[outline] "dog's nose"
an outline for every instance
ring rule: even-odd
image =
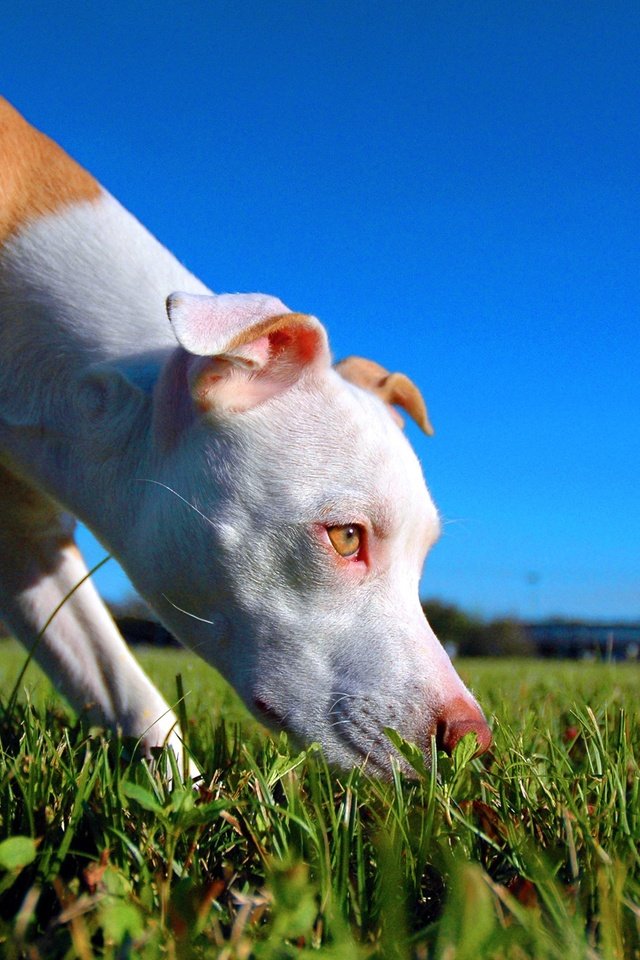
[[[446,705],[436,723],[436,743],[437,747],[451,754],[458,743],[467,733],[476,733],[478,747],[475,756],[479,756],[488,750],[492,742],[492,736],[491,731],[481,710],[475,703],[458,698]]]

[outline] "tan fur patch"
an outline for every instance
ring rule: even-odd
[[[54,142],[31,126],[5,99],[0,98],[0,245],[26,223],[40,216],[51,213],[64,206],[83,200],[94,200],[100,195],[101,189],[97,181]]]
[[[266,318],[245,329],[230,341],[226,351],[231,351],[269,335],[273,353],[277,354],[286,349],[300,363],[309,363],[318,352],[318,348],[323,336],[317,322],[309,315],[291,312]]]
[[[268,317],[243,330],[231,340],[226,349],[230,351],[272,333],[296,326],[301,327],[309,326],[309,318],[307,314],[290,313]]]
[[[336,364],[335,369],[346,380],[379,396],[391,409],[402,427],[402,420],[393,409],[394,405],[401,406],[427,435],[433,435],[434,431],[429,419],[425,402],[418,388],[406,375],[399,373],[390,373],[377,362],[352,355]]]

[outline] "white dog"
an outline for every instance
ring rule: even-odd
[[[492,739],[484,717],[425,620],[417,594],[424,555],[438,537],[439,521],[417,461],[389,405],[401,405],[429,431],[424,404],[410,380],[358,358],[332,368],[325,330],[316,318],[291,312],[277,299],[261,294],[214,295],[180,265],[142,226],[54,143],[28,125],[6,101],[0,101],[0,604],[5,622],[30,647],[54,610],[87,573],[73,540],[74,515],[87,524],[118,561],[170,631],[224,674],[258,718],[289,731],[301,742],[320,741],[330,762],[348,766],[367,759],[373,772],[388,774],[392,749],[382,730],[387,726],[422,746],[429,760],[431,734],[447,750],[472,730],[483,751]],[[89,580],[65,601],[35,647],[35,656],[76,708],[153,746],[169,742],[180,754],[181,740],[175,717],[128,650]]]

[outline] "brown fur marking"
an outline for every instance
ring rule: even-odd
[[[32,127],[4,98],[0,98],[0,246],[26,223],[40,216],[54,212],[63,206],[84,200],[94,200],[100,195],[101,189],[97,181],[50,139]]]
[[[346,380],[377,395],[393,409],[394,405],[401,406],[427,435],[433,435],[434,431],[429,419],[425,402],[418,388],[406,375],[399,373],[390,373],[378,363],[361,357],[352,356],[336,364],[335,369]]]
[[[240,332],[226,348],[230,351],[266,336],[270,337],[271,353],[271,361],[286,350],[300,363],[305,364],[311,362],[317,353],[322,336],[316,321],[308,315],[292,312],[266,318]]]
[[[231,340],[226,349],[230,351],[267,335],[295,326],[309,326],[309,315],[294,312],[268,317],[242,331]]]

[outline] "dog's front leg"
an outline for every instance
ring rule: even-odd
[[[87,569],[73,539],[73,521],[50,501],[7,470],[0,466],[0,605],[3,618],[16,637],[20,639],[76,710],[94,722],[122,730],[123,734],[138,738],[145,753],[149,754],[151,748],[169,744],[175,751],[182,769],[183,746],[175,715],[131,654],[90,580],[75,589],[87,574]],[[190,762],[189,775],[198,776],[195,766]],[[50,617],[60,604],[55,616],[42,632]]]

